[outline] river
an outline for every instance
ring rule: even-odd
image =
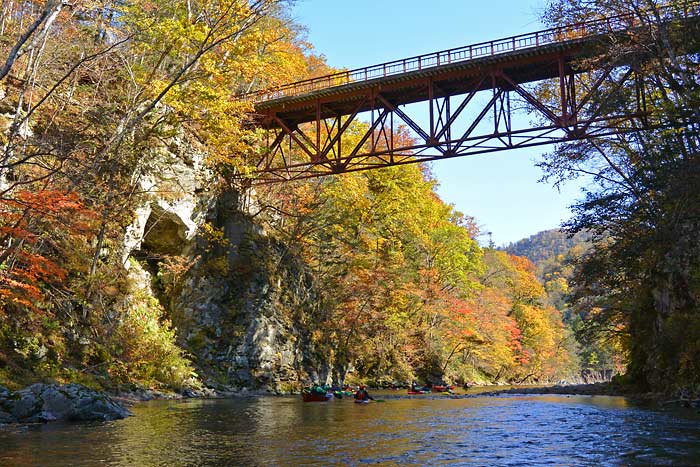
[[[116,422],[19,426],[0,428],[0,465],[10,467],[43,466],[351,466],[374,465],[421,466],[444,465],[486,466],[598,466],[687,465],[700,464],[700,415],[691,410],[654,410],[634,405],[624,398],[601,396],[479,396],[455,399],[444,396],[401,397],[389,392],[378,395],[385,401],[364,405],[355,404],[347,398],[326,403],[302,403],[299,397],[267,397],[218,400],[155,401],[136,405],[131,409],[136,416]]]

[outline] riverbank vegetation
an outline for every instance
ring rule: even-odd
[[[155,196],[176,201],[183,194],[177,178],[143,189],[166,162],[158,157],[169,144],[207,153],[206,169],[223,177],[245,159],[232,156],[245,153],[254,138],[242,126],[251,105],[234,98],[252,87],[263,87],[309,76],[321,62],[309,53],[296,25],[287,20],[284,3],[277,1],[75,1],[49,0],[4,2],[0,11],[1,57],[0,100],[2,124],[0,170],[0,383],[20,383],[43,377],[100,384],[131,382],[178,387],[196,379],[185,352],[176,345],[174,332],[161,305],[141,284],[128,276],[124,237],[138,206]],[[214,182],[224,186],[226,180],[212,176]]]
[[[233,173],[246,173],[262,148],[263,135],[247,124],[252,104],[236,97],[248,91],[327,73],[330,69],[305,41],[302,28],[289,19],[289,4],[274,0],[129,1],[7,1],[1,9],[0,138],[0,384],[15,386],[45,378],[108,387],[130,385],[177,388],[197,386],[208,339],[242,339],[243,331],[211,326],[208,331],[186,335],[174,304],[195,270],[237,281],[231,290],[245,289],[250,271],[273,270],[282,262],[298,264],[315,300],[278,310],[311,337],[298,340],[313,350],[315,367],[328,366],[335,380],[383,382],[445,379],[457,382],[548,382],[579,377],[581,348],[572,334],[572,326],[591,343],[606,339],[631,356],[630,376],[643,384],[698,383],[697,257],[698,115],[675,116],[678,109],[698,109],[697,68],[692,55],[669,55],[663,37],[641,35],[619,46],[634,57],[638,46],[659,45],[639,63],[655,92],[651,104],[669,118],[673,128],[559,147],[543,164],[548,175],[558,182],[575,174],[582,163],[601,167],[589,197],[579,205],[571,230],[591,232],[592,247],[574,267],[553,265],[538,279],[536,265],[524,258],[478,245],[476,221],[440,200],[428,165],[411,165],[326,178],[315,181],[257,188],[242,216],[282,247],[278,263],[255,268],[256,251],[245,251],[205,214],[226,193],[245,191],[231,182]],[[171,153],[189,162],[204,182],[202,210],[192,234],[147,225],[161,236],[157,255],[136,255],[128,238],[140,208],[157,198],[163,207],[196,191],[177,176],[163,180]],[[614,7],[556,1],[547,14],[553,24],[612,11]],[[239,343],[232,340],[223,356],[211,357],[205,365],[220,364]],[[609,45],[600,60],[618,56],[617,44]],[[394,138],[411,138],[403,131]]]
[[[577,343],[577,355],[580,367],[579,374],[581,381],[590,383],[609,380],[614,377],[625,373],[627,360],[626,352],[618,339],[610,339],[608,335],[587,332],[590,324],[584,309],[573,307],[570,301],[572,279],[576,270],[576,265],[590,250],[591,245],[589,241],[590,236],[586,230],[572,235],[560,230],[547,230],[539,233],[510,245],[505,250],[510,254],[527,257],[535,264],[537,277],[544,287],[546,294],[546,303],[557,309],[561,314],[565,325],[574,333]]]
[[[616,67],[634,72],[639,85],[643,86],[649,124],[642,131],[620,133],[607,138],[597,138],[559,146],[542,164],[548,179],[558,182],[585,174],[594,178],[584,200],[575,206],[575,217],[567,224],[570,232],[586,231],[591,234],[592,248],[577,261],[570,285],[573,308],[583,317],[582,335],[616,342],[629,356],[628,381],[642,391],[652,390],[666,392],[700,391],[700,312],[700,241],[699,207],[700,203],[700,84],[698,73],[699,34],[697,21],[679,19],[698,12],[698,3],[689,1],[566,1],[553,1],[545,16],[553,25],[597,17],[625,14],[634,19],[636,26],[626,34],[602,39],[597,55],[590,59],[598,67]],[[609,111],[632,112],[638,92],[633,86],[622,90],[624,98],[607,103]],[[660,15],[654,7],[663,5],[665,13]],[[615,86],[611,78],[605,86]]]
[[[559,311],[546,304],[546,292],[535,276],[535,267],[529,260],[489,248],[483,250],[475,240],[478,233],[474,220],[441,201],[435,193],[436,183],[424,166],[413,165],[349,175],[291,187],[273,188],[265,195],[282,203],[283,208],[274,211],[278,218],[268,220],[286,238],[284,243],[311,266],[320,293],[315,338],[333,360],[336,380],[343,380],[350,369],[354,378],[387,383],[416,379],[438,381],[444,378],[457,382],[532,381],[553,381],[574,377],[577,370],[573,339],[563,324]]]

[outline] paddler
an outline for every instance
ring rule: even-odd
[[[354,399],[360,401],[374,400],[374,398],[370,396],[365,386],[363,384],[354,395]]]

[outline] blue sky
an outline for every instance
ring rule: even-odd
[[[495,0],[478,2],[467,0],[298,0],[294,11],[295,20],[307,27],[309,40],[333,67],[351,69],[488,40],[534,31],[543,28],[538,18],[546,0]],[[432,171],[440,183],[439,193],[443,200],[454,205],[459,210],[476,218],[483,232],[491,232],[495,244],[502,245],[529,236],[539,231],[557,227],[570,216],[569,205],[582,196],[579,184],[572,183],[562,188],[561,193],[549,185],[537,182],[543,174],[534,164],[551,147],[544,146],[534,148],[432,162]],[[483,243],[489,242],[486,234],[479,239]]]

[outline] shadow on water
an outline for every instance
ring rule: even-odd
[[[17,467],[38,466],[200,466],[396,465],[591,466],[691,465],[700,459],[700,416],[691,412],[653,410],[632,405],[624,398],[600,396],[529,396],[473,397],[457,399],[434,397],[394,398],[387,392],[386,402],[360,406],[346,400],[323,403],[302,403],[297,397],[173,402],[154,401],[133,407],[134,417],[117,422],[82,424],[56,424],[14,427],[0,430],[0,465]]]

